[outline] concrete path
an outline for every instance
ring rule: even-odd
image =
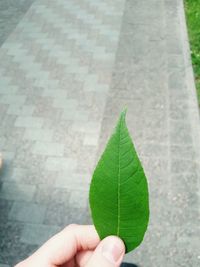
[[[149,229],[141,246],[127,256],[127,260],[134,262],[140,266],[151,267],[200,266],[199,244],[200,226],[200,211],[199,207],[200,189],[199,181],[200,175],[200,125],[184,17],[182,0],[119,0],[115,1],[71,0],[36,0],[14,30],[0,48],[0,149],[4,158],[4,166],[1,173],[0,206],[0,267],[12,265],[32,252],[50,236],[69,223],[91,223],[88,208],[88,190],[92,171],[121,110],[124,106],[128,107],[127,123],[149,179],[151,208],[151,217]]]

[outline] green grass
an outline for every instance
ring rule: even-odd
[[[197,92],[199,107],[200,105],[200,0],[184,0],[185,4],[185,9],[187,24],[190,42],[191,55],[192,61],[195,77]]]

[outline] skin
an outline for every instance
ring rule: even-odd
[[[123,257],[125,253],[125,249],[124,244],[118,237],[112,236],[107,237],[101,241],[93,225],[69,225],[63,230],[54,236],[49,240],[32,255],[28,258],[21,262],[14,267],[37,267],[35,266],[44,267],[112,267],[119,267],[122,261]]]

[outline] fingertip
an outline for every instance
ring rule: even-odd
[[[125,246],[123,242],[119,237],[115,236],[108,236],[102,240],[94,251],[88,262],[87,262],[85,266],[89,267],[96,266],[115,267],[120,266],[121,263],[123,259],[125,252]]]
[[[121,239],[117,236],[109,236],[105,238],[102,240],[102,242],[107,243],[111,243],[117,245],[120,249],[121,251],[125,253],[125,245],[122,239]]]

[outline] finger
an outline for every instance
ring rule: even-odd
[[[85,266],[88,261],[92,255],[93,253],[93,251],[80,251],[76,256],[76,262],[77,266],[81,266],[79,267]]]
[[[93,225],[69,225],[63,230],[54,236],[49,240],[37,251],[29,258],[29,262],[33,261],[37,262],[38,260],[42,263],[52,265],[61,265],[69,261],[73,257],[74,257],[77,252],[81,250],[93,250],[98,244],[100,242],[99,237]]]
[[[95,248],[99,242],[99,237],[94,227],[94,226],[71,225],[67,227],[61,232],[60,233],[45,244],[44,248],[47,252],[49,258],[49,262],[52,264],[60,265],[64,263],[73,257],[78,252],[76,251],[85,250],[91,250]]]
[[[85,267],[119,267],[122,261],[123,257],[125,253],[125,247],[123,241],[117,237],[113,236],[110,236],[105,238],[105,239],[101,241],[93,253],[89,260],[84,266]]]

